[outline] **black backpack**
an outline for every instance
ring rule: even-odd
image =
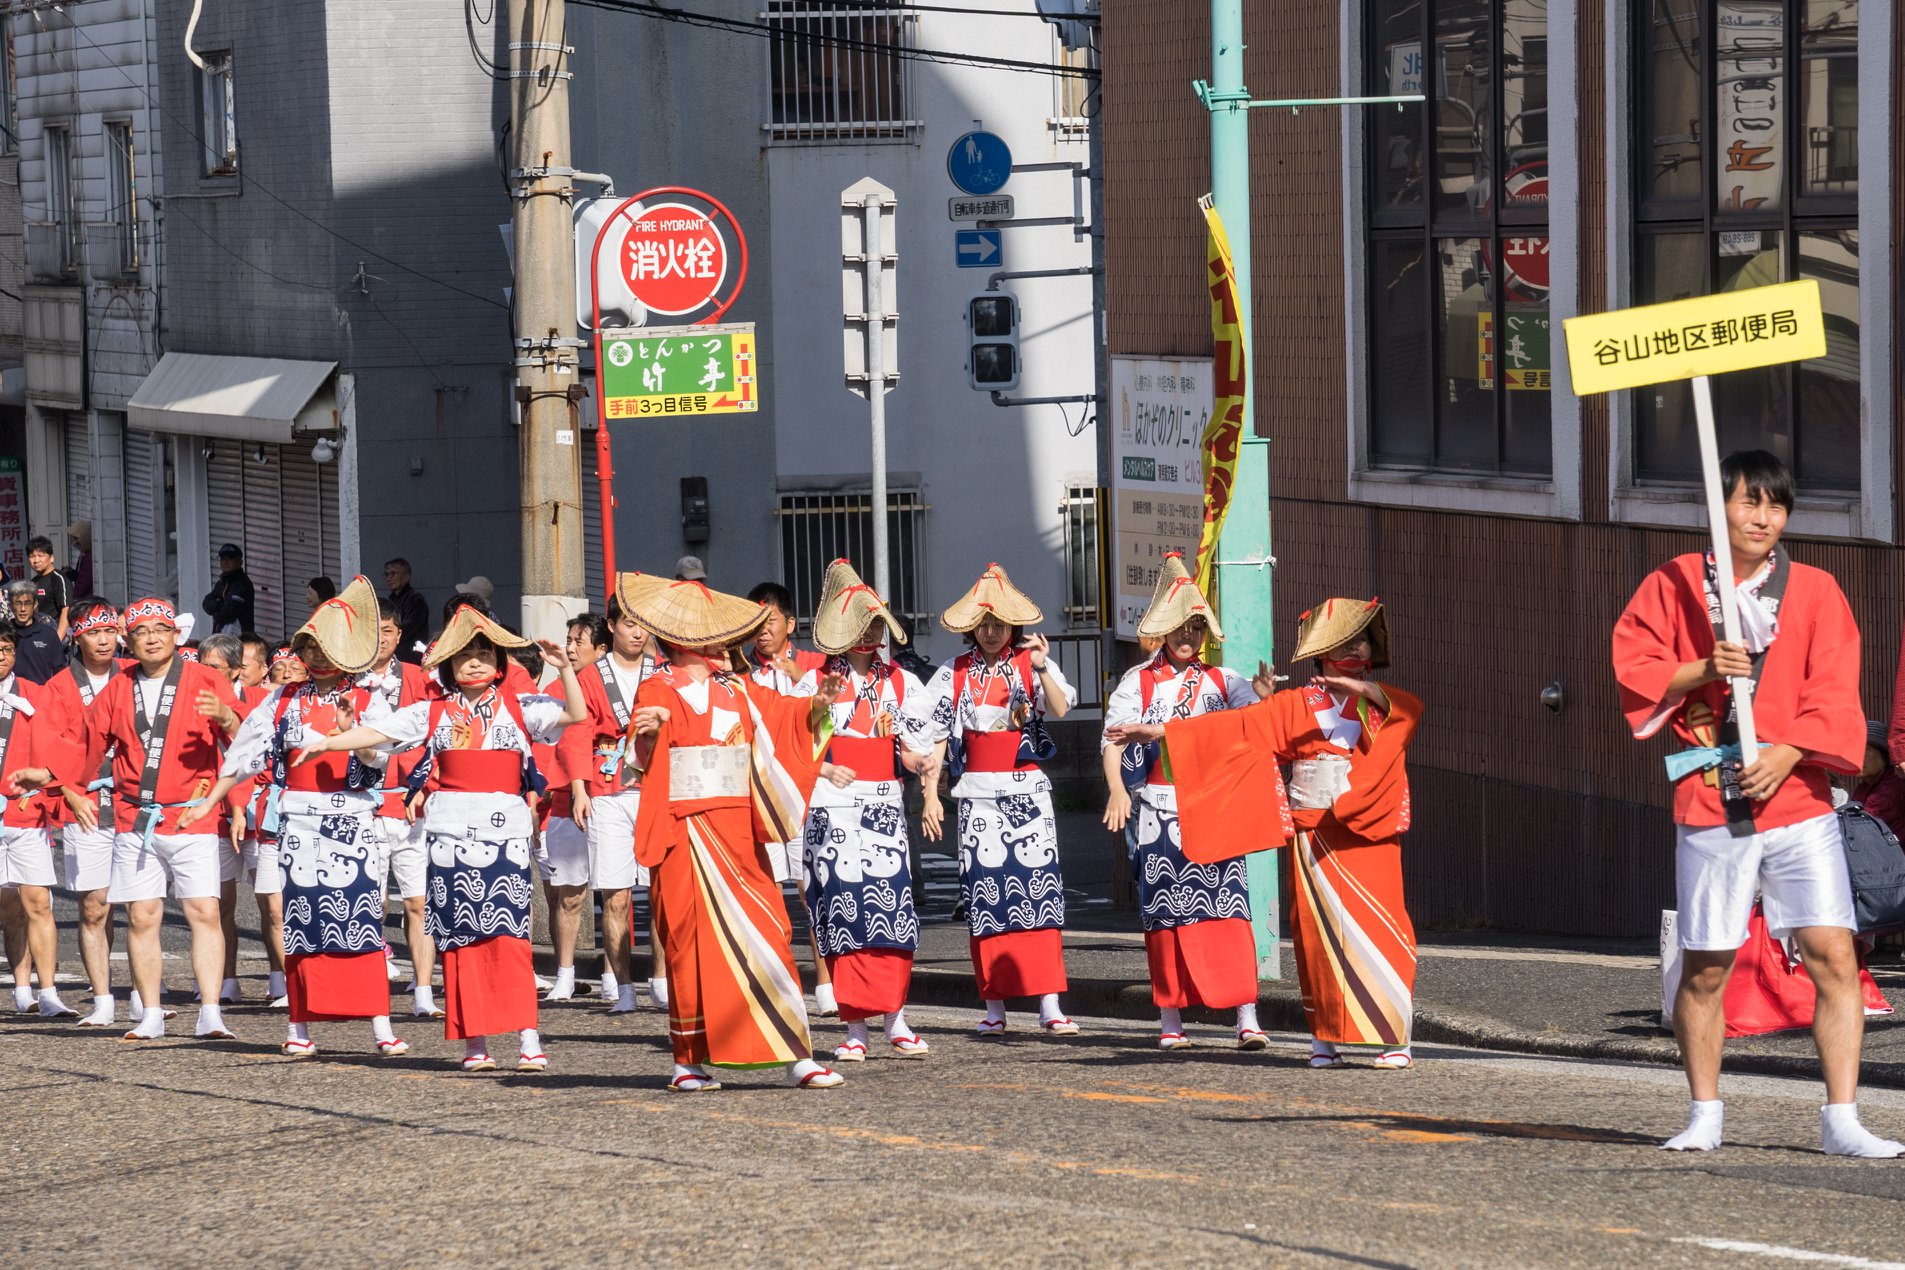
[[[1854,900],[1858,934],[1865,935],[1887,934],[1905,929],[1905,851],[1889,827],[1855,802],[1839,807],[1838,812]]]

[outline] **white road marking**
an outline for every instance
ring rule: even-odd
[[[1718,1251],[1743,1253],[1786,1260],[1853,1268],[1851,1270],[1905,1270],[1905,1262],[1879,1261],[1853,1255],[1828,1253],[1746,1241],[1696,1237],[1680,1237],[1672,1241],[1677,1243],[1691,1244]]]

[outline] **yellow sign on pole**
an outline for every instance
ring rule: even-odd
[[[1819,286],[1814,279],[1566,319],[1564,325],[1573,389],[1579,396],[1823,356],[1827,350]]]

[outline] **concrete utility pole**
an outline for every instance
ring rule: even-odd
[[[568,48],[563,0],[507,0],[508,86],[511,112],[515,322],[514,365],[521,419],[520,455],[523,634],[562,641],[567,619],[585,609],[583,520],[581,500],[578,351],[570,152]]]
[[[871,437],[871,541],[873,585],[881,599],[891,602],[889,553],[886,439],[884,397],[898,381],[896,264],[898,254],[895,192],[869,176],[842,191],[843,314],[845,333],[844,362],[848,389],[868,399]],[[867,562],[856,562],[864,571]]]

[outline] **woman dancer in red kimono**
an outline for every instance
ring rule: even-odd
[[[1410,694],[1375,682],[1370,674],[1389,665],[1389,629],[1378,602],[1335,598],[1303,614],[1295,659],[1315,657],[1320,671],[1306,686],[1279,692],[1259,706],[1166,724],[1164,753],[1178,782],[1179,814],[1188,856],[1194,859],[1223,859],[1264,845],[1264,790],[1272,790],[1274,804],[1284,804],[1286,796],[1275,764],[1292,763],[1286,805],[1275,809],[1295,831],[1290,851],[1291,935],[1307,1022],[1313,1034],[1311,1066],[1332,1067],[1344,1062],[1341,1048],[1376,1049],[1375,1064],[1386,1069],[1411,1066],[1412,995],[1417,943],[1404,903],[1400,839],[1409,826],[1410,808],[1404,754],[1421,717],[1422,703]]]
[[[616,586],[621,607],[656,637],[669,663],[641,683],[631,721],[633,762],[642,772],[643,795],[636,823],[637,860],[649,870],[670,983],[668,1004],[675,1062],[669,1089],[683,1093],[720,1089],[708,1068],[786,1067],[792,1084],[805,1089],[842,1084],[842,1078],[813,1059],[802,988],[791,952],[791,922],[762,844],[797,841],[841,682],[839,675],[822,676],[811,698],[788,697],[752,684],[731,653],[766,619],[762,606],[708,589],[703,583],[624,573]]]

